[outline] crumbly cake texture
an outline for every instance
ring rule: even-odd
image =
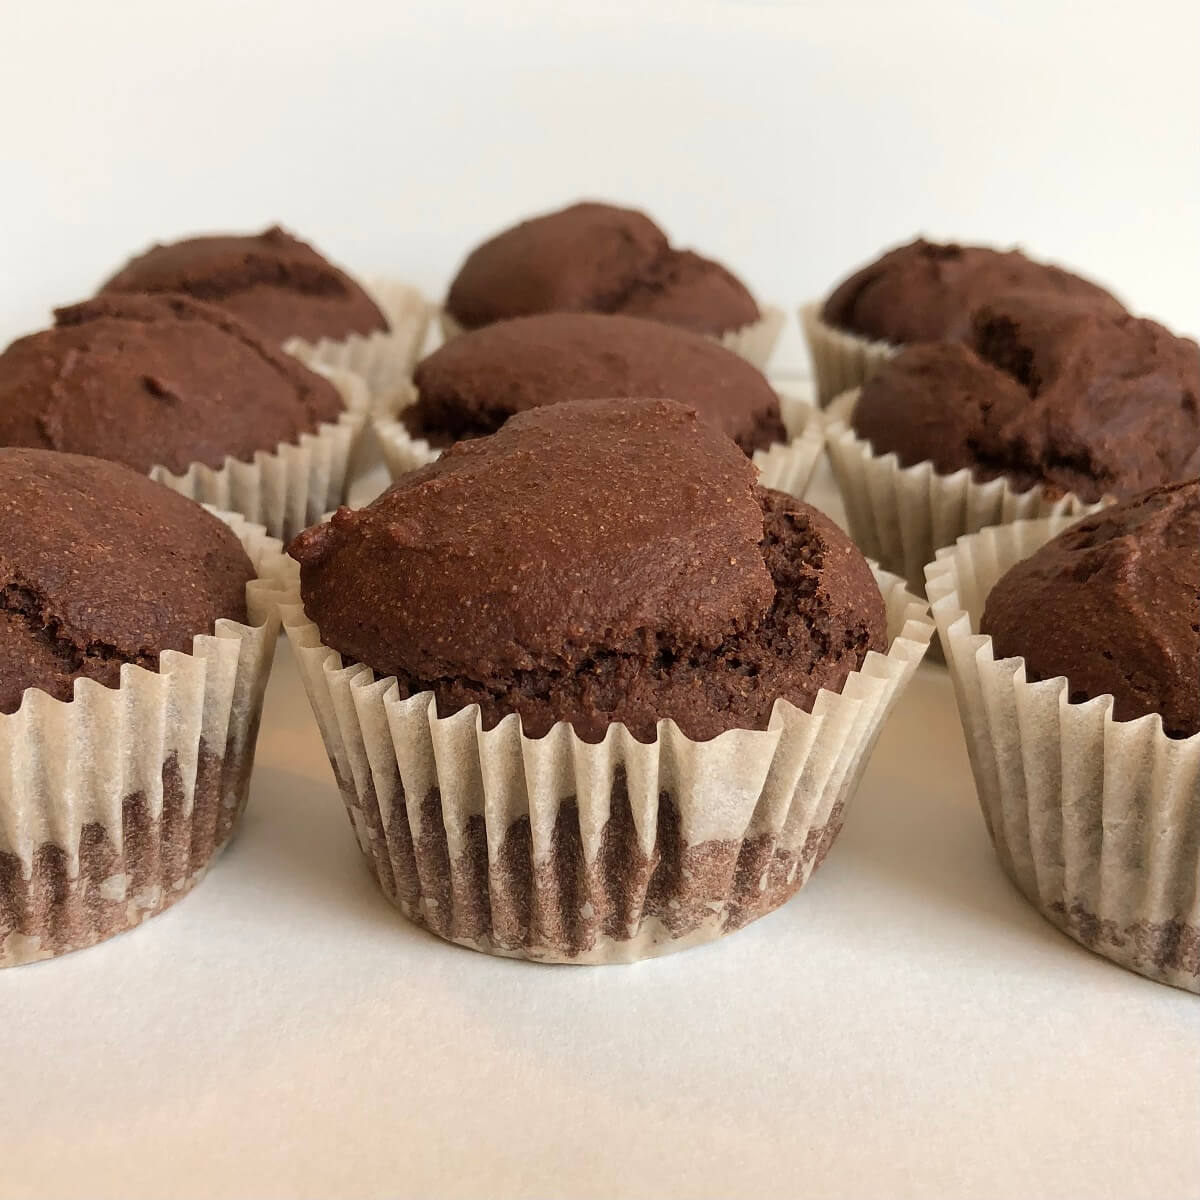
[[[116,687],[125,662],[155,669],[162,650],[191,651],[194,635],[211,633],[218,618],[246,621],[246,585],[256,573],[236,534],[198,505],[128,468],[99,459],[28,449],[0,448],[0,714],[16,712],[27,688],[39,688],[62,700],[71,700],[75,679],[86,678]]]

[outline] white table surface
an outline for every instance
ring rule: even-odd
[[[955,1197],[1190,1198],[1200,1196],[1200,1000],[1113,967],[1060,935],[1023,902],[996,865],[979,815],[948,678],[940,666],[923,666],[883,734],[837,845],[807,888],[782,910],[717,944],[631,967],[555,968],[489,958],[442,943],[405,922],[381,896],[361,861],[288,648],[281,642],[267,698],[250,806],[239,835],[198,890],[173,910],[112,942],[62,959],[0,973],[0,1196],[189,1197]],[[827,475],[813,498],[834,505]]]

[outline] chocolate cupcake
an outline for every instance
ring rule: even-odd
[[[811,406],[787,397],[783,402],[756,367],[708,338],[654,321],[597,313],[556,313],[498,322],[456,337],[417,364],[412,395],[402,404],[398,420],[378,422],[377,429],[393,478],[435,460],[443,448],[460,439],[490,435],[514,414],[562,401],[602,397],[675,398],[693,407],[701,418],[730,437],[748,454],[775,449],[755,456],[770,485],[801,495],[824,445]]]
[[[1019,294],[1040,295],[1047,303],[1064,302],[1112,314],[1123,312],[1122,304],[1100,286],[1060,267],[1030,259],[1018,250],[1000,251],[985,247],[932,243],[921,238],[892,250],[843,281],[823,304],[807,306],[801,313],[823,405],[829,404],[835,397],[866,382],[898,348],[916,343],[969,341],[974,313],[980,306],[1001,297]]]
[[[1073,524],[1061,518],[988,529],[941,551],[928,569],[929,593],[956,686],[984,815],[1003,867],[1027,898],[1054,924],[1090,949],[1149,977],[1200,993],[1200,482],[1194,480],[1149,491]]]
[[[917,584],[923,565],[939,547],[988,524],[1058,512],[1073,513],[1112,497],[1119,498],[1200,473],[1200,351],[1192,340],[1175,336],[1153,321],[1025,296],[994,301],[977,309],[969,343],[935,343],[910,347],[895,356],[856,393],[835,405],[827,430],[831,459],[846,501],[852,532],[864,551]]]
[[[782,323],[782,313],[761,310],[748,289],[721,264],[690,251],[673,249],[655,223],[639,211],[598,203],[586,202],[527,220],[496,235],[470,253],[452,283],[445,303],[445,336],[512,318],[555,312],[615,313],[660,321],[715,338],[760,366],[766,364]]]
[[[234,314],[269,344],[284,344],[306,362],[357,371],[377,393],[399,384],[420,350],[429,320],[429,307],[414,289],[392,282],[379,285],[375,296],[310,246],[274,226],[258,235],[212,235],[155,245],[126,264],[101,287],[101,293],[178,293],[222,308]]]
[[[94,944],[162,910],[194,886],[230,835],[245,803],[261,701],[278,624],[270,591],[282,561],[279,544],[231,514],[222,520],[125,466],[95,458],[24,448],[0,448],[0,891],[0,966],[13,965]]]
[[[264,341],[229,312],[178,294],[110,295],[56,311],[56,326],[16,340],[0,356],[0,444],[92,455],[124,463],[192,497],[237,510],[276,533],[293,533],[340,501],[349,456],[364,423],[366,403],[361,383],[343,372],[332,381]]]
[[[1200,483],[1195,480],[1152,490],[1078,523],[1008,570],[989,592],[979,629],[993,640],[994,651],[1000,658],[1023,657],[1029,681],[1066,677],[1070,681],[1069,702],[1078,703],[1104,695],[1113,696],[1113,720],[1128,721],[1158,713],[1166,737],[1186,738],[1200,732]]]
[[[285,617],[344,797],[380,885],[404,913],[444,937],[490,952],[570,962],[629,960],[714,938],[774,909],[798,889],[828,848],[883,714],[914,668],[931,631],[917,603],[890,577],[877,578],[829,519],[793,498],[756,485],[754,469],[734,443],[681,404],[666,400],[569,401],[519,413],[493,435],[457,443],[437,461],[403,478],[373,504],[306,531],[290,547],[301,568]],[[355,712],[353,731],[332,716]]]

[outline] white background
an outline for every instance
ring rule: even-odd
[[[764,299],[789,306],[823,292],[847,270],[913,233],[1014,244],[1082,268],[1115,287],[1131,306],[1188,333],[1200,332],[1200,4],[1177,2],[832,2],[827,4],[487,2],[192,3],[20,4],[4,3],[0,39],[2,336],[44,323],[49,305],[79,298],[146,242],[204,229],[253,229],[279,219],[358,272],[391,271],[439,294],[471,244],[509,221],[586,195],[643,205],[678,241],[726,259]],[[777,365],[803,366],[803,351],[793,330]]]
[[[485,959],[438,943],[396,918],[363,870],[286,650],[269,692],[250,811],[239,837],[194,897],[135,933],[61,961],[0,974],[0,1196],[725,1196],[1190,1199],[1200,1196],[1200,1008],[1195,998],[1122,972],[1063,939],[1022,902],[997,868],[978,815],[948,679],[926,666],[884,734],[831,859],[795,903],[722,944],[627,970],[555,970]],[[151,239],[283,221],[356,272],[391,272],[439,293],[470,244],[510,220],[585,194],[643,205],[681,242],[725,258],[767,300],[790,306],[823,291],[845,271],[915,232],[1024,245],[1108,281],[1135,307],[1195,334],[1200,243],[1200,4],[543,4],[21,4],[8,0],[0,29],[0,337],[37,326]],[[794,329],[779,365],[804,364]]]

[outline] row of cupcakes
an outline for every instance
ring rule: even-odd
[[[395,281],[358,282],[301,241],[275,227],[259,235],[198,237],[149,249],[116,272],[90,301],[57,310],[55,326],[18,340],[0,358],[0,443],[106,456],[146,472],[193,499],[240,512],[278,536],[291,536],[342,500],[368,418],[392,415],[403,397],[435,309],[413,289]],[[718,263],[674,248],[649,219],[630,210],[585,204],[518,226],[471,253],[455,280],[441,322],[446,333],[523,313],[563,309],[623,313],[694,340],[709,336],[765,362],[783,315],[761,311],[745,287]],[[514,288],[505,264],[527,257],[528,277]]]
[[[927,607],[895,578],[870,567],[829,520],[798,500],[762,487],[739,448],[675,401],[569,401],[517,416],[495,434],[459,443],[371,504],[305,530],[284,560],[276,544],[231,515],[220,519],[117,463],[38,450],[0,450],[4,505],[0,813],[0,962],[13,964],[89,945],[152,915],[188,891],[230,835],[246,799],[271,644],[282,614],[359,843],[386,896],[439,935],[490,952],[569,962],[627,961],[721,936],[774,909],[798,890],[829,851],[883,720],[919,662],[932,632]],[[1197,859],[1200,774],[1197,589],[1200,572],[1200,484],[1157,489],[1077,523],[1021,521],[962,539],[927,569],[934,611],[952,669],[986,820],[1006,871],[1049,918],[1085,944],[1156,979],[1200,989]]]
[[[757,439],[771,438],[773,425],[777,428],[779,421],[778,410],[773,415],[769,408],[769,401],[762,403],[765,395],[761,387],[757,391],[747,386],[747,380],[744,376],[739,383],[735,377],[733,386],[727,390],[724,402],[718,389],[711,397],[711,410],[706,415],[709,423],[722,427],[729,433],[733,433],[743,450],[753,449]],[[598,351],[595,343],[597,335],[595,331],[603,325],[612,330],[620,330],[625,341],[628,341],[630,328],[644,327],[644,323],[616,316],[597,318],[579,323],[578,337],[582,337],[582,342],[576,341],[571,355],[558,357],[560,367],[569,357],[581,358],[586,363],[589,354]],[[707,348],[703,342],[700,348],[684,346],[677,358],[685,365],[694,358],[697,362],[703,362],[702,351],[712,356],[712,364],[707,364],[709,372],[727,369],[731,355],[720,356],[716,347]],[[503,368],[507,362],[511,366],[511,356],[512,344],[501,341],[493,344],[492,357],[490,361],[486,352],[481,360],[476,358],[473,364],[476,368],[483,367],[485,376],[489,372],[494,374],[497,368]],[[671,385],[686,389],[689,393],[689,399],[692,399],[691,393],[696,393],[696,407],[702,410],[705,406],[699,402],[702,392],[700,385],[702,381],[698,374],[689,379],[678,379],[669,375]],[[450,366],[456,369],[450,371],[451,377],[457,376],[461,382],[463,374],[462,349],[467,343],[480,344],[482,335],[474,335],[470,338],[464,338],[458,347],[458,359],[450,361]],[[419,418],[422,428],[430,428],[430,421],[436,429],[436,419],[439,414],[439,405],[425,405],[428,411],[412,413],[413,417]],[[523,404],[519,402],[507,411],[500,414],[499,421],[495,421],[495,414],[491,414],[493,421],[497,424],[505,419],[512,412],[520,411],[527,407],[535,407],[546,400],[538,401],[536,397],[531,403]],[[518,340],[518,346],[523,345],[526,351],[535,351],[539,354],[544,354],[544,346],[539,349],[537,345],[531,345],[529,333],[525,331]],[[743,395],[747,397],[745,411],[734,414],[726,411],[729,406],[737,403],[733,398]],[[640,370],[645,371],[654,364],[654,354],[642,352]],[[594,374],[589,377],[585,369],[585,384],[583,394],[597,385],[596,381],[598,377]],[[519,326],[526,330],[531,325],[537,326],[537,322],[532,320],[528,322],[513,322],[507,327],[511,329]],[[735,415],[744,423],[740,429],[736,425],[731,427],[728,422],[731,415]],[[645,379],[646,385],[650,390],[649,394],[653,395],[660,383],[655,383],[650,379]],[[452,396],[451,408],[458,404],[458,416],[463,416],[462,405],[458,402],[462,398]],[[409,824],[409,835],[412,836],[419,821],[413,821],[410,813]],[[546,398],[554,398],[555,386],[552,378]],[[572,943],[571,955],[576,956],[580,951],[579,946]],[[445,440],[453,436],[453,430],[442,433]],[[671,938],[667,938],[668,944],[682,935],[672,933]],[[639,362],[637,353],[632,353],[632,359],[636,367]],[[465,414],[473,418],[477,413],[468,408]],[[599,341],[614,337],[612,333],[605,333]],[[337,759],[333,743],[331,743],[331,758]],[[669,452],[670,438],[664,444],[664,452]],[[447,405],[441,404],[441,414],[444,419]],[[500,346],[503,353],[496,357],[495,346]],[[611,366],[612,350],[610,346],[607,362]],[[433,896],[433,905],[436,910],[438,902],[437,896]],[[558,400],[562,398],[561,383],[560,379]],[[338,776],[340,781],[344,781],[346,777],[344,773]],[[794,872],[787,882],[792,882],[796,876]],[[629,938],[616,938],[617,941],[629,941]],[[508,382],[511,389],[514,382],[510,377]],[[470,432],[486,432],[486,430],[474,429]],[[745,664],[739,663],[739,670],[745,669]],[[505,326],[496,326],[496,331],[503,330]],[[764,872],[763,879],[767,878],[770,872]],[[374,788],[376,782],[372,780],[369,785]],[[419,870],[414,866],[413,870],[420,876]],[[744,899],[740,903],[744,909],[746,904]],[[472,362],[469,358],[466,366],[471,366]],[[622,347],[622,351],[627,351],[629,347]],[[327,737],[330,729],[326,724]],[[726,925],[729,914],[725,913]],[[756,406],[755,399],[756,395],[759,401]],[[546,464],[545,470],[552,469]],[[585,333],[579,333],[579,329],[583,329]],[[435,851],[435,861],[439,861]],[[447,911],[443,904],[442,912]],[[745,873],[742,870],[743,883]],[[561,332],[554,336],[561,337]],[[712,904],[711,897],[709,903],[710,908]],[[486,341],[483,348],[487,349]],[[626,352],[626,358],[631,356]],[[622,393],[627,388],[622,387]],[[592,363],[593,368],[598,364]],[[415,548],[409,545],[410,550]],[[578,936],[591,936],[586,934]]]
[[[467,346],[450,343],[413,371],[432,309],[414,291],[392,283],[371,293],[305,245],[276,228],[256,237],[210,236],[152,248],[112,276],[94,300],[60,311],[57,327],[18,341],[0,359],[0,441],[116,457],[200,500],[238,511],[280,536],[292,536],[342,499],[366,418],[377,419],[394,472],[431,460],[440,441],[493,429],[508,415],[552,398],[686,393],[748,450],[770,455],[802,433],[811,413],[792,399],[781,406],[767,384],[700,339],[745,345],[778,326],[779,313],[761,309],[744,285],[719,263],[672,246],[647,216],[609,205],[581,204],[518,224],[469,254],[449,289],[442,325],[469,334]],[[1001,520],[1066,512],[1194,474],[1200,467],[1196,345],[1126,311],[1098,285],[1018,253],[917,242],[890,252],[837,287],[823,306],[805,313],[822,402],[832,401],[829,446],[856,542],[919,590],[923,563],[955,536]],[[814,426],[797,456],[773,453],[771,482],[798,492],[820,430]],[[324,381],[280,356],[283,347],[329,377]]]

